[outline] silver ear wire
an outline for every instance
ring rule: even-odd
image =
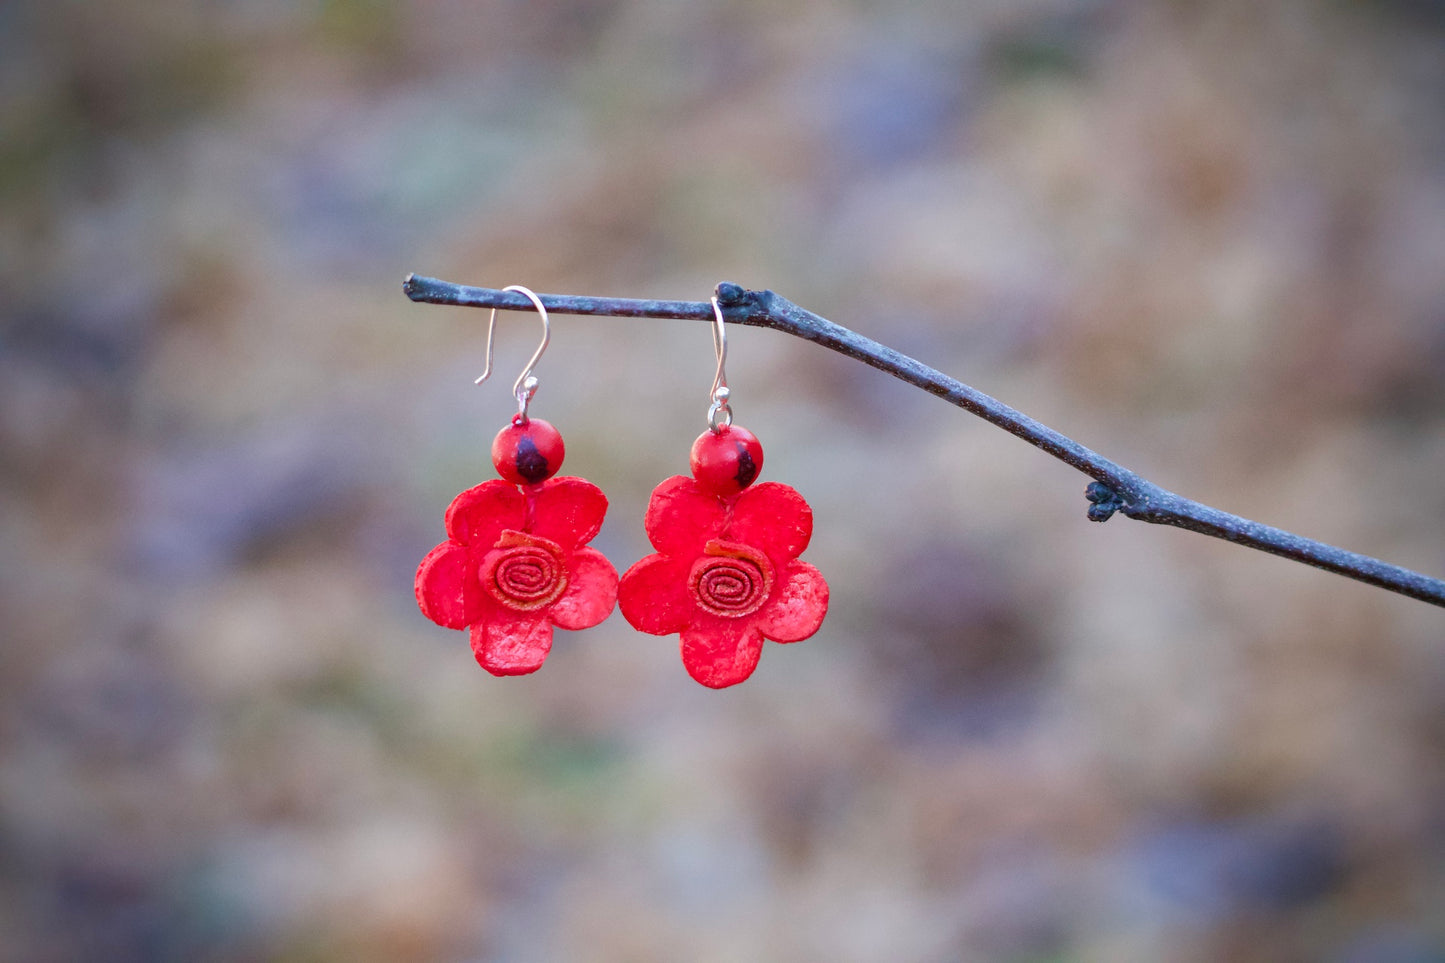
[[[542,340],[513,386],[513,393],[518,402],[518,413],[521,423],[525,424],[528,419],[528,406],[537,389],[538,380],[533,374],[533,370],[548,346],[550,339],[550,322],[547,312],[538,295],[522,285],[511,285],[502,290],[521,293],[531,301],[540,315],[543,327]],[[492,371],[496,313],[498,309],[492,308],[489,320],[486,345],[485,371],[473,382],[479,386],[488,379]]]
[[[715,317],[713,336],[717,365],[715,376],[710,394],[711,403],[708,414],[708,423],[713,433],[718,433],[729,427],[732,422],[732,412],[729,404],[730,390],[726,382],[725,369],[727,346],[724,317],[716,295],[710,299]]]

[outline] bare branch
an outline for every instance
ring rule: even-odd
[[[1172,493],[1005,404],[914,359],[804,309],[770,291],[751,291],[724,281],[716,292],[728,322],[775,329],[813,342],[882,370],[964,409],[1021,438],[1094,479],[1086,488],[1089,519],[1102,522],[1118,511],[1131,518],[1206,534],[1310,565],[1440,606],[1445,606],[1445,581],[1233,515]],[[713,320],[709,302],[661,301],[542,294],[542,301],[549,311],[569,314],[674,319]],[[487,288],[463,286],[412,274],[404,281],[404,292],[414,301],[458,306],[532,310],[524,295]]]

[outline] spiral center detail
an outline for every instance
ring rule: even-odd
[[[705,554],[692,565],[689,578],[691,593],[701,608],[714,615],[730,618],[746,616],[760,609],[771,595],[773,581],[772,564],[764,554],[744,544],[713,540],[706,543]]]
[[[549,605],[562,595],[568,585],[568,575],[560,547],[549,540],[508,529],[501,537],[482,565],[479,575],[483,587],[500,603],[515,610],[532,611]]]

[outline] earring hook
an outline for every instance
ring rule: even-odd
[[[717,367],[710,395],[711,403],[708,414],[708,423],[713,433],[720,433],[732,424],[732,411],[729,403],[730,391],[726,381],[725,368],[727,346],[724,317],[717,297],[713,296],[711,302],[715,317],[715,325],[713,331],[713,338],[717,362]]]
[[[518,403],[518,416],[522,425],[528,422],[528,406],[537,389],[538,379],[531,373],[548,346],[550,339],[550,320],[539,296],[529,289],[520,285],[511,285],[502,290],[521,293],[531,301],[540,315],[543,327],[543,338],[512,387]],[[486,345],[485,370],[473,383],[479,385],[488,379],[492,371],[496,313],[498,309],[492,308],[489,320]]]

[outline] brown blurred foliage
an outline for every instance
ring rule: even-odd
[[[1084,521],[1083,478],[984,424],[862,366],[768,332],[737,331],[728,365],[737,416],[768,446],[767,475],[802,490],[818,517],[810,558],[831,579],[834,610],[813,640],[768,648],[753,680],[718,694],[687,680],[671,640],[638,635],[616,616],[589,633],[565,634],[537,676],[498,681],[475,667],[463,636],[433,627],[416,612],[409,584],[452,494],[492,474],[485,452],[511,409],[503,378],[477,390],[483,316],[404,301],[405,273],[570,293],[703,299],[719,279],[767,288],[938,366],[1189,497],[1437,575],[1445,567],[1445,8],[1426,0],[989,0],[979,3],[332,0],[19,1],[0,7],[0,959],[148,960],[1428,961],[1445,958],[1445,620],[1430,606],[1190,534]],[[680,470],[705,416],[713,356],[705,329],[679,322],[557,318],[534,409],[566,434],[570,470],[603,486],[613,506],[598,545],[622,568],[647,552],[640,521],[651,485]],[[503,373],[531,350],[534,324],[505,315],[498,347]]]

